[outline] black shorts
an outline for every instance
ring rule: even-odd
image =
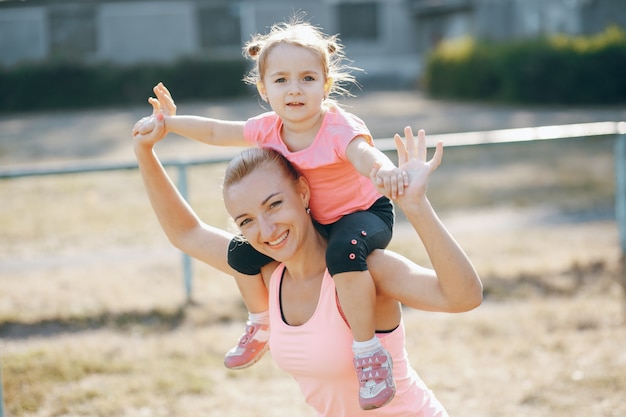
[[[385,248],[391,240],[394,222],[394,211],[392,202],[387,197],[380,197],[371,207],[364,211],[359,211],[346,215],[334,223],[326,225],[316,225],[326,236],[328,240],[328,246],[326,254],[326,261],[328,270],[331,275],[345,272],[362,271],[367,270],[366,258],[373,250]],[[273,261],[273,259],[257,251],[241,236],[237,236],[230,241],[228,252],[228,264],[234,269],[244,274],[253,275],[260,273],[261,267]]]

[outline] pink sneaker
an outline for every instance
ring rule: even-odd
[[[249,320],[246,324],[246,328],[245,332],[241,337],[238,344],[234,347],[225,355],[224,362],[225,366],[230,369],[241,369],[249,367],[259,361],[263,355],[269,348],[269,325],[264,324],[252,323]]]
[[[365,356],[355,357],[354,364],[360,384],[359,393],[359,404],[363,410],[369,410],[382,407],[391,401],[395,395],[396,390],[392,372],[392,358],[383,347]]]

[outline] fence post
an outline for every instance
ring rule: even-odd
[[[192,302],[192,287],[193,282],[191,257],[183,252],[182,256],[183,274],[185,290],[186,300],[188,304]],[[185,200],[188,201],[188,189],[187,170],[187,166],[184,162],[177,165],[178,171],[178,188],[180,193]]]
[[[2,369],[2,362],[0,358],[0,417],[4,417],[4,405],[3,388]]]
[[[621,250],[621,259],[622,265],[621,278],[621,282],[623,298],[623,317],[626,321],[626,134],[622,134],[617,137],[615,148],[615,212],[616,220],[619,230],[619,234]]]

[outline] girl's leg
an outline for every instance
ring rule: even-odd
[[[262,313],[268,311],[268,292],[266,287],[260,274],[252,275],[247,275],[239,273],[234,275],[235,281],[242,297],[244,303],[249,313]]]
[[[228,254],[228,262],[238,273],[234,274],[235,280],[248,311],[248,318],[244,334],[240,338],[238,344],[227,353],[224,360],[225,366],[231,369],[241,369],[251,366],[261,358],[268,348],[269,331],[268,292],[259,272],[261,267],[271,261],[272,259],[255,251],[247,242],[236,238],[231,241]]]
[[[363,342],[371,340],[375,335],[375,318],[374,314],[376,299],[376,292],[373,280],[369,271],[355,271],[338,273],[333,276],[341,308],[344,314],[352,332],[354,340],[358,342]]]
[[[353,351],[355,356],[354,363],[360,384],[359,401],[362,409],[372,409],[381,407],[388,403],[395,396],[395,384],[392,373],[392,363],[390,355],[383,347],[375,334],[375,314],[376,292],[374,282],[367,268],[366,257],[374,249],[386,247],[391,238],[391,224],[375,214],[367,211],[355,213],[345,216],[330,227],[327,261],[328,268],[334,280],[341,308],[353,334]]]
[[[368,211],[356,212],[345,216],[332,225],[327,226],[328,234],[328,247],[326,255],[327,267],[334,280],[342,310],[351,329],[355,341],[362,342],[371,340],[375,334],[375,315],[376,291],[373,279],[368,270],[366,258],[373,250],[385,248],[391,240],[393,223],[393,209],[388,200],[380,200]]]

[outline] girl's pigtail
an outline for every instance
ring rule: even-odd
[[[261,50],[261,48],[260,44],[256,43],[248,45],[247,52],[248,55],[252,58],[254,58],[258,56]]]
[[[328,43],[327,47],[328,53],[331,55],[338,51],[338,46],[335,42],[334,40],[329,40]]]

